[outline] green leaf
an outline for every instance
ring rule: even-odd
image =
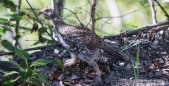
[[[20,64],[19,64],[15,61],[13,59],[9,59],[10,62],[14,65],[15,65],[15,68],[20,68]]]
[[[33,62],[31,66],[43,66],[49,63],[55,62],[53,60],[45,58],[41,58],[43,59],[39,59]]]
[[[47,84],[52,84],[46,79],[48,78],[44,75],[40,73],[37,73],[38,78],[43,82]]]
[[[27,70],[29,71],[23,71],[19,73],[19,75],[21,78],[25,80],[29,78],[33,73],[33,71],[31,70]]]
[[[3,18],[0,18],[0,23],[8,23],[8,20]]]
[[[10,80],[3,82],[1,86],[13,86],[15,84],[15,80]]]
[[[7,76],[19,73],[15,71],[10,71],[12,72],[9,72],[2,76]]]
[[[17,35],[13,38],[16,40],[17,40],[22,36],[18,35]]]
[[[29,55],[29,53],[27,51],[19,49],[16,47],[14,49],[15,54],[21,57],[25,60],[27,60],[27,59]]]
[[[74,69],[78,70],[76,71],[80,71],[82,69],[78,67]]]
[[[57,58],[57,62],[63,69],[64,67],[62,60],[58,59]]]
[[[1,43],[3,47],[4,47],[10,51],[14,52],[15,54],[21,57],[25,60],[27,60],[27,59],[29,55],[30,54],[26,51],[21,49],[19,49],[16,47],[12,46],[12,45],[9,41],[5,40],[4,39]]]
[[[6,31],[9,31],[13,33],[13,31],[11,30],[12,29],[6,26],[1,26],[3,29],[4,34]]]
[[[1,43],[3,47],[4,47],[8,50],[14,52],[14,48],[10,42],[6,40],[3,40]]]
[[[30,83],[35,85],[33,86],[43,86],[39,80],[30,79],[29,82]]]
[[[22,19],[22,16],[17,15],[19,14],[13,13],[15,14],[8,14],[5,16],[10,16],[12,18],[9,20],[13,21],[20,20]]]
[[[20,63],[20,67],[25,70],[29,68],[30,70],[30,63],[27,63],[25,60]]]
[[[0,2],[2,2],[4,7],[12,9],[10,10],[15,12],[17,10],[15,8],[16,6],[13,1],[9,0],[0,0]]]

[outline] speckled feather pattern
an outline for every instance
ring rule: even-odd
[[[56,29],[55,28],[55,32],[57,32],[57,35],[60,41],[65,48],[67,48],[70,53],[72,59],[68,59],[64,64],[64,66],[71,66],[71,65],[76,63],[78,59],[82,60],[86,62],[95,69],[96,73],[100,78],[101,75],[101,71],[100,71],[98,66],[96,62],[95,63],[95,59],[98,59],[99,55],[99,50],[101,49],[105,51],[106,52],[111,55],[118,60],[124,61],[124,60],[123,56],[119,53],[115,51],[104,42],[99,36],[94,33],[89,29],[88,28],[84,28],[76,26],[69,25],[62,21],[58,16],[54,14],[53,10],[50,8],[46,8],[39,13],[43,14],[51,18],[53,22]]]
[[[118,57],[116,58],[120,57],[117,52],[116,52],[111,49],[106,49],[109,48],[110,48],[99,36],[94,33],[89,29],[88,28],[84,28],[76,26],[69,25],[65,23],[61,20],[54,18],[53,23],[54,21],[55,26],[58,27],[58,32],[60,33],[59,38],[60,39],[62,44],[71,52],[73,52],[77,54],[78,54],[79,58],[85,61],[87,61],[91,59],[97,59],[97,56],[93,56],[95,55],[94,51],[97,49],[101,49],[106,50],[104,49],[108,50],[105,52],[109,52],[113,54],[115,58]]]

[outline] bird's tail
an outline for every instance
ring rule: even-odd
[[[113,50],[111,46],[110,48],[108,45],[104,45],[104,47],[102,49],[106,52],[111,55],[115,58],[120,61],[125,61],[124,56],[122,55],[118,52]]]

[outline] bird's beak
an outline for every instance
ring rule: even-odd
[[[39,14],[43,14],[42,10],[41,12],[40,10]]]

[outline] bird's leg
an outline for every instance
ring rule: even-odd
[[[77,54],[70,52],[71,58],[72,59],[67,59],[64,64],[65,68],[67,66],[70,66],[80,61],[78,58]]]
[[[92,61],[88,62],[89,65],[93,67],[96,72],[96,75],[99,77],[101,77],[101,72],[99,68],[97,63],[95,61]]]

